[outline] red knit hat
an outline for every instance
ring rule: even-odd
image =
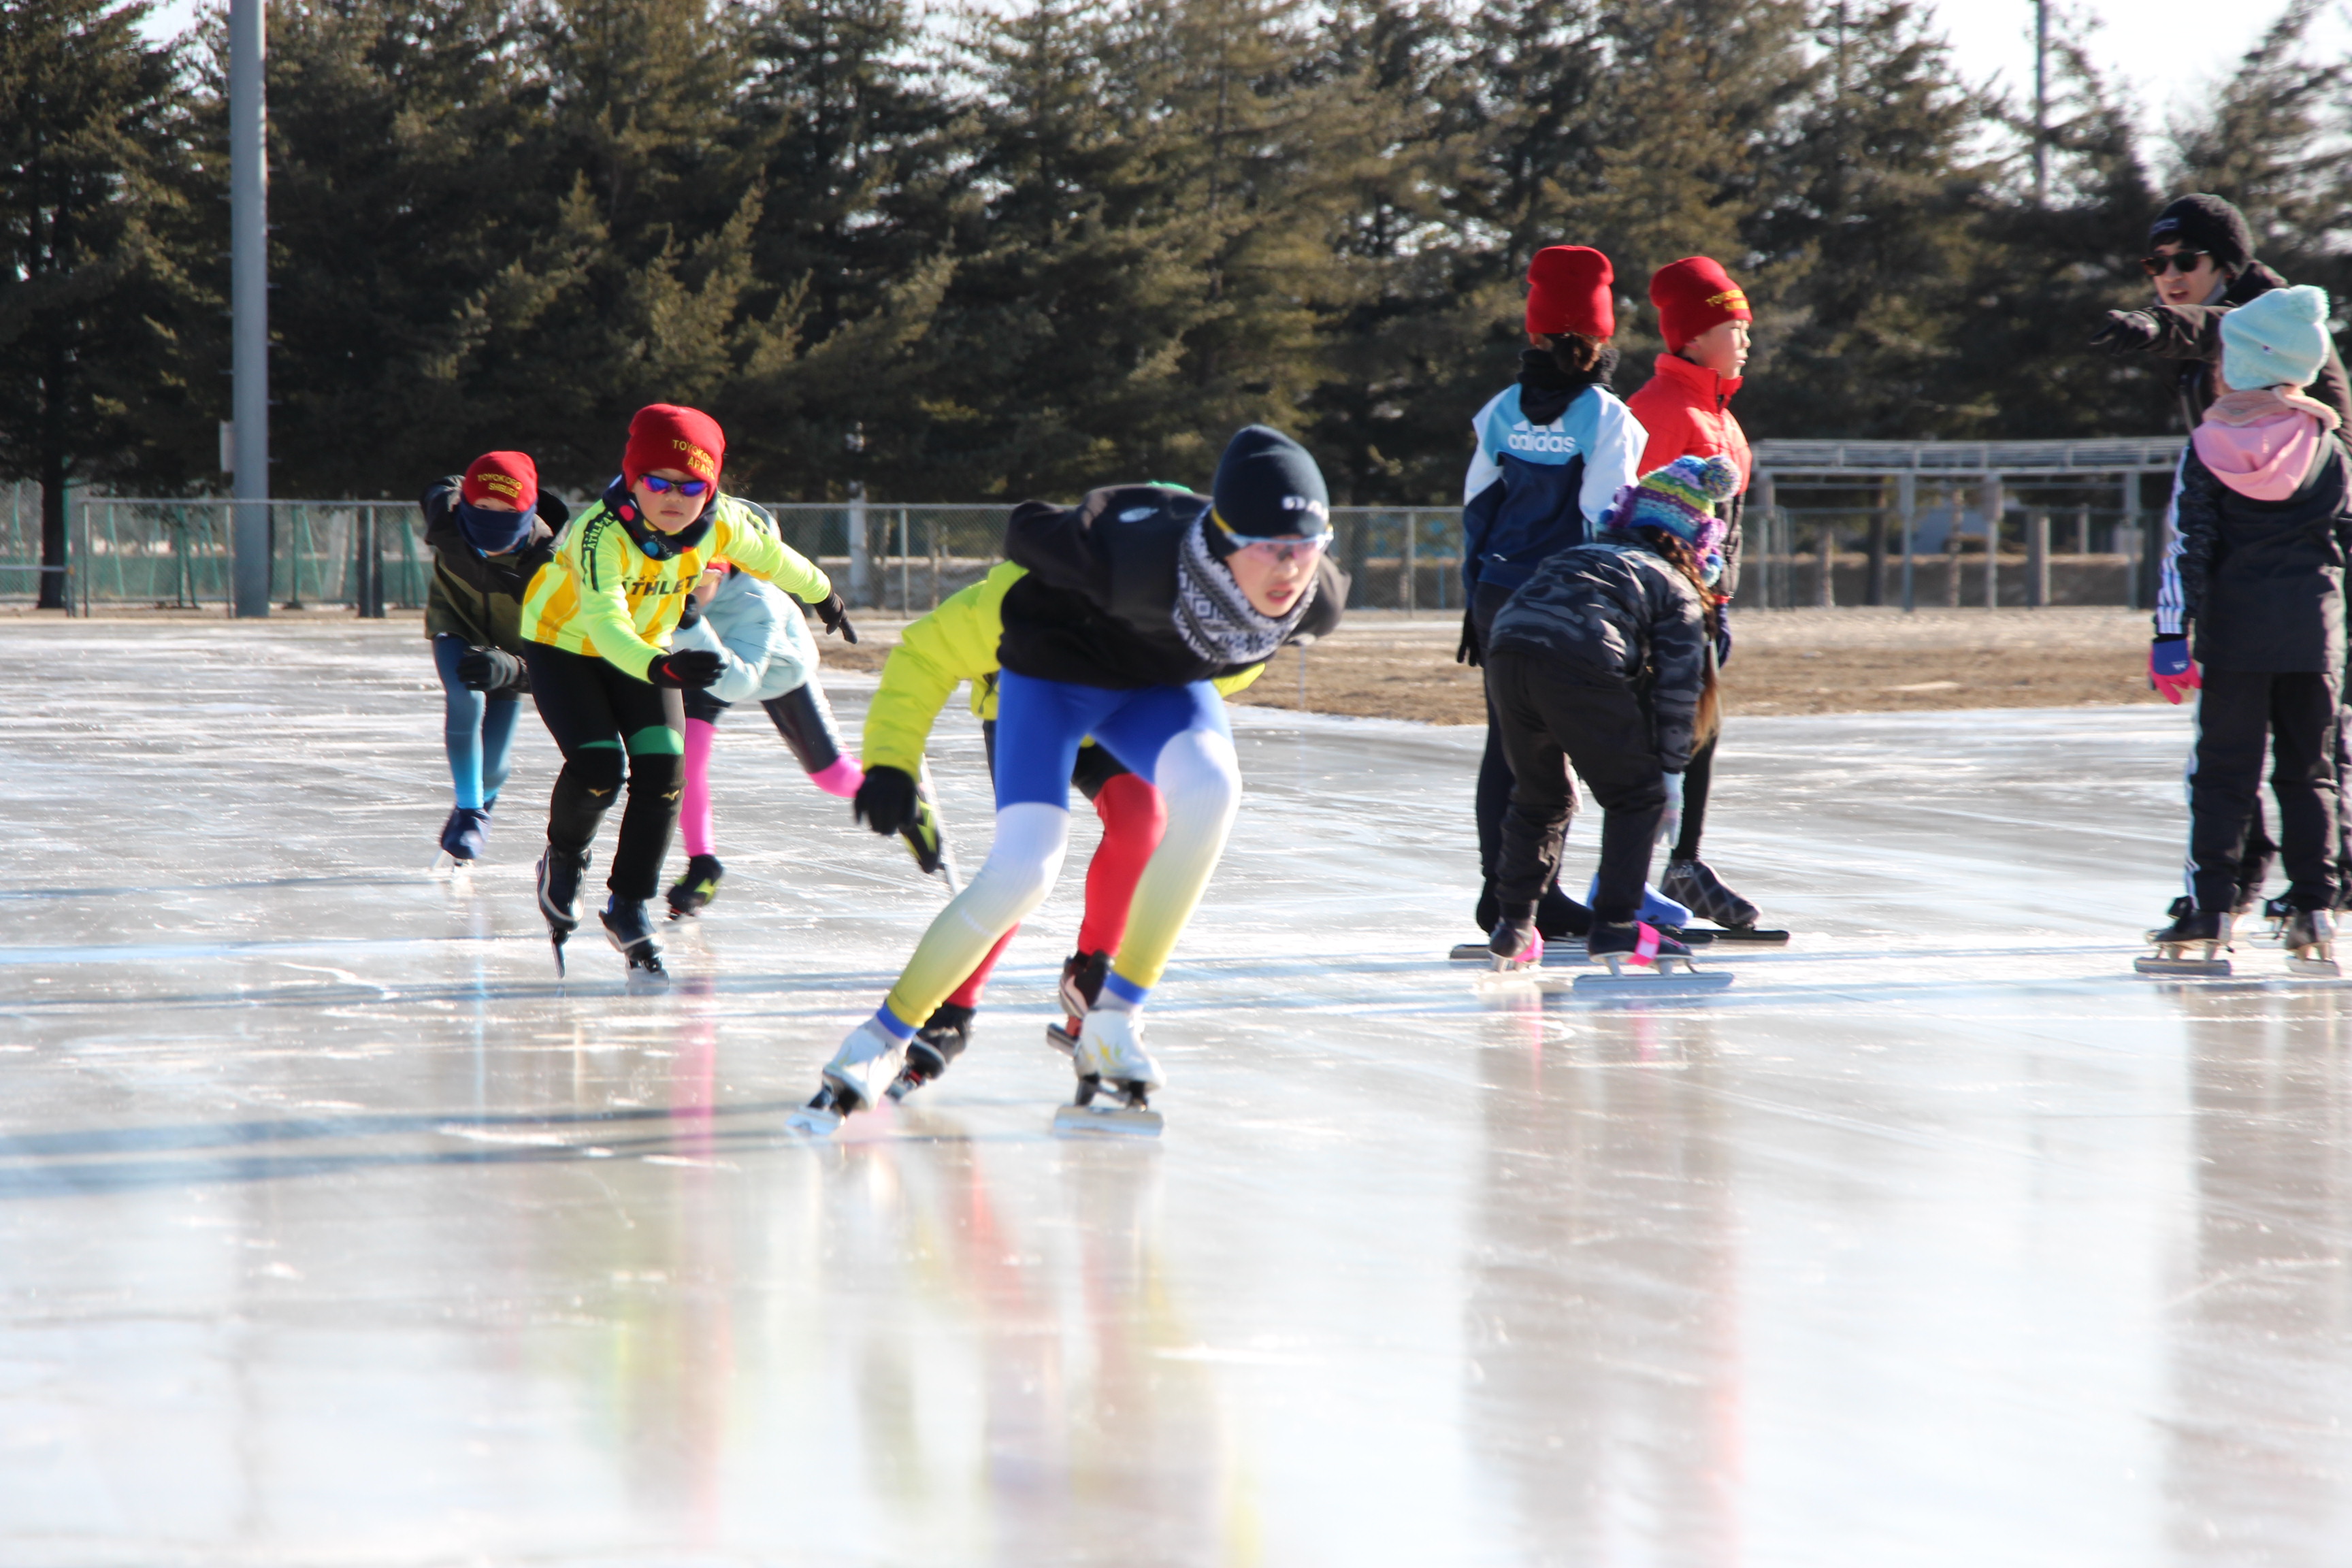
[[[1718,262],[1705,257],[1692,257],[1673,262],[1656,271],[1650,283],[1650,298],[1660,312],[1662,333],[1669,352],[1678,352],[1690,341],[1726,321],[1753,321],[1746,296]]]
[[[520,513],[534,510],[539,488],[534,461],[525,453],[511,451],[493,451],[478,458],[464,473],[460,497],[467,504],[478,506],[488,500],[509,503]]]
[[[697,409],[658,403],[641,408],[633,418],[622,468],[625,482],[633,485],[652,470],[674,468],[717,486],[725,451],[725,437],[717,421]]]
[[[1555,246],[1539,250],[1533,258],[1528,275],[1529,289],[1526,311],[1527,330],[1540,336],[1573,332],[1599,340],[1613,336],[1612,265],[1601,252],[1586,247]]]

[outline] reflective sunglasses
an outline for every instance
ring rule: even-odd
[[[2210,255],[2208,251],[2183,249],[2168,255],[2154,254],[2140,258],[2140,265],[2150,279],[2162,277],[2168,270],[2176,270],[2184,275],[2193,271],[2198,262]]]
[[[1234,554],[1254,554],[1260,560],[1286,564],[1302,554],[1311,561],[1324,552],[1330,542],[1330,534],[1264,541],[1239,545]]]
[[[672,481],[650,473],[642,476],[642,481],[649,490],[658,494],[675,491],[688,498],[700,498],[710,489],[710,482],[699,479]]]

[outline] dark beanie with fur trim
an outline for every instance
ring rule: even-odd
[[[2149,231],[2148,242],[2151,247],[2168,242],[2210,254],[2218,265],[2234,273],[2243,270],[2253,258],[2253,242],[2249,226],[2241,211],[2226,199],[2209,194],[2194,194],[2176,199],[2165,208]]]

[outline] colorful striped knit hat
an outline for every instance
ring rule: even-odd
[[[1720,571],[1727,523],[1714,513],[1714,503],[1729,499],[1739,488],[1739,469],[1728,458],[1685,456],[1618,490],[1603,525],[1605,530],[1633,538],[1644,528],[1657,528],[1685,542],[1712,575]]]

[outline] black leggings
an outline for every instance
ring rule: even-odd
[[[1681,824],[1678,837],[1670,855],[1673,860],[1698,860],[1717,746],[1719,731],[1698,747],[1685,771]]]
[[[2338,683],[2333,673],[2237,672],[2207,666],[2198,706],[2198,738],[2188,780],[2191,818],[2189,889],[2200,910],[2229,910],[2239,899],[2252,826],[2259,818],[2258,792],[2267,740],[2290,901],[2300,910],[2332,908],[2336,898],[2335,857],[2338,849],[2337,743]]]
[[[1655,832],[1665,805],[1664,777],[1654,748],[1652,721],[1629,684],[1613,671],[1574,665],[1544,655],[1507,649],[1486,655],[1486,686],[1500,740],[1514,778],[1495,873],[1496,891],[1506,913],[1534,903],[1557,877],[1563,839],[1576,802],[1567,763],[1584,778],[1603,811],[1598,889],[1591,904],[1595,920],[1614,923],[1631,921],[1641,907]]]
[[[577,854],[587,851],[626,777],[627,800],[606,886],[618,900],[645,900],[654,897],[677,821],[682,789],[684,710],[680,693],[635,679],[604,660],[538,643],[525,645],[533,700],[565,760],[551,795],[547,838],[551,848]]]

